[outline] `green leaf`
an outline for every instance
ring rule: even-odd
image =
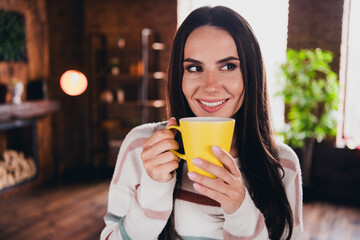
[[[288,129],[281,133],[284,137],[285,142],[295,147],[299,147],[304,146],[306,139],[311,138],[322,139],[327,136],[333,136],[336,132],[336,120],[334,112],[337,108],[339,101],[339,87],[337,74],[332,71],[330,65],[333,58],[333,53],[329,51],[324,51],[318,48],[316,49],[302,49],[298,50],[288,49],[286,54],[287,58],[286,62],[280,65],[280,71],[279,78],[285,79],[282,84],[283,89],[276,94],[283,97],[288,110],[286,116],[288,124]]]
[[[19,13],[11,11],[5,11],[2,9],[0,9],[0,61],[21,61],[26,59],[26,35],[25,30],[24,17]]]

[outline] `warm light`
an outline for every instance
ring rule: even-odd
[[[86,89],[88,84],[86,76],[82,73],[78,71],[74,70],[69,70],[64,73],[63,74],[60,79],[60,85],[62,90],[67,94],[72,96],[76,96],[82,94]]]
[[[157,79],[164,79],[165,75],[165,73],[163,72],[154,72],[153,75],[154,78]]]
[[[155,108],[159,108],[165,106],[165,101],[163,100],[154,100],[153,105]]]
[[[155,50],[164,50],[165,48],[165,44],[163,43],[155,42],[152,44],[152,48]]]

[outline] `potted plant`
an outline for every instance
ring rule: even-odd
[[[285,143],[295,148],[301,148],[303,177],[304,185],[309,185],[310,181],[312,161],[312,155],[315,141],[321,142],[324,138],[336,135],[336,112],[339,101],[339,87],[337,74],[332,71],[330,65],[333,58],[333,53],[329,51],[324,51],[318,48],[313,50],[307,49],[296,50],[290,49],[287,50],[287,60],[281,66],[281,74],[284,79],[283,90],[278,93],[284,97],[286,117],[286,129],[280,133],[284,138]]]
[[[0,37],[1,35],[0,42],[0,61],[10,62],[13,61],[26,61],[26,38],[24,22],[24,17],[19,13],[12,11],[5,11],[2,9],[0,9]]]
[[[0,8],[0,74],[2,78],[0,84],[3,86],[7,86],[11,91],[13,88],[13,83],[16,81],[19,87],[24,82],[23,76],[27,76],[27,66],[25,62],[27,61],[26,48],[26,43],[25,20],[23,15],[19,13],[12,11],[6,11]],[[8,97],[6,91],[4,96],[3,90],[0,97],[2,102],[7,101],[3,99],[11,98],[14,99],[14,96]],[[22,79],[19,81],[16,79]]]

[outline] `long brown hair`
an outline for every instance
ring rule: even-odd
[[[215,26],[226,30],[234,39],[237,49],[244,83],[245,93],[243,104],[237,113],[233,116],[236,120],[235,133],[235,141],[243,176],[249,186],[248,190],[255,204],[264,215],[270,239],[280,239],[284,234],[288,240],[292,234],[293,224],[292,211],[282,181],[284,171],[279,162],[275,145],[273,141],[273,134],[269,114],[269,105],[265,72],[259,44],[250,26],[245,19],[231,9],[224,7],[203,7],[195,10],[187,17],[178,30],[174,38],[168,73],[168,92],[169,114],[177,119],[190,116],[195,116],[191,110],[182,91],[182,86],[184,49],[187,38],[194,29],[206,25]],[[160,239],[173,239],[178,236],[174,228],[174,210],[167,224],[160,236]],[[178,190],[181,186],[181,182],[177,180],[177,185],[174,191],[174,201]],[[182,165],[177,170],[177,178],[180,180],[182,175]]]

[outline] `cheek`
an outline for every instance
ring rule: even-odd
[[[243,82],[238,83],[235,87],[234,85],[234,91],[237,93],[235,94],[242,95],[244,91],[244,87]]]
[[[226,88],[231,94],[232,95],[236,97],[240,97],[242,94],[243,96],[244,86],[242,78],[241,81],[237,80],[229,81],[226,82]],[[232,78],[235,79],[237,78]],[[239,79],[238,77],[237,79]]]
[[[183,78],[182,85],[182,90],[187,99],[189,100],[188,98],[192,95],[194,91],[194,87],[192,83],[187,78]]]

